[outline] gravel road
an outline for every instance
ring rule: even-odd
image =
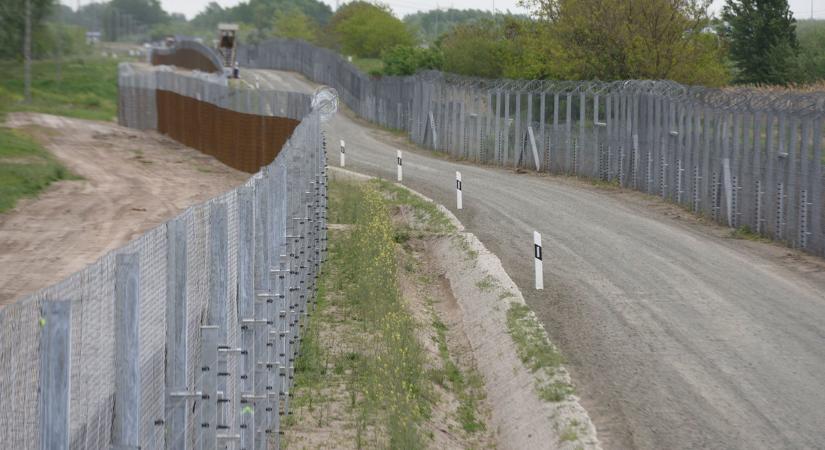
[[[411,146],[403,137],[374,128],[344,111],[326,125],[331,164],[338,164],[338,140],[347,140],[347,168],[391,179],[395,177],[395,149],[404,149],[404,183],[445,205],[497,255],[565,355],[583,403],[590,412],[605,448],[676,449],[699,448],[750,449],[825,448],[825,262],[773,244],[732,239],[728,230],[700,221],[681,209],[639,193],[595,186],[581,179],[515,173],[509,170],[453,162]],[[283,72],[246,70],[246,75],[278,89],[312,91],[313,85],[297,75]],[[532,230],[543,233],[545,291],[533,290]],[[464,210],[455,211],[454,171],[463,172]]]

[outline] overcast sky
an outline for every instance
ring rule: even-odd
[[[388,0],[383,3],[389,3],[396,15],[401,16],[419,11],[424,11],[439,8],[478,9],[505,11],[509,10],[515,13],[525,13],[525,10],[517,6],[517,0]],[[825,19],[825,0],[789,0],[790,6],[796,18],[810,18],[812,5],[815,18]],[[204,8],[211,0],[160,0],[165,11],[184,13],[190,19]],[[215,0],[224,7],[232,6],[241,2],[241,0]],[[714,0],[711,10],[717,12],[721,10],[724,0]],[[77,0],[61,0],[72,7],[77,7]],[[322,0],[335,10],[336,0]],[[84,5],[89,0],[80,0]],[[347,1],[342,0],[341,4]]]

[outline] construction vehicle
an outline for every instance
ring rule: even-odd
[[[234,75],[237,79],[236,49],[237,41],[237,32],[240,27],[236,24],[219,23],[218,28],[219,32],[218,51],[220,53],[224,68],[232,71]]]

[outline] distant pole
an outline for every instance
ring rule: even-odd
[[[401,150],[397,150],[397,182],[401,182],[403,178],[402,167],[402,152]]]
[[[63,45],[63,31],[62,8],[62,4],[58,4],[57,19],[57,37],[56,78],[59,86],[62,80],[62,59],[63,53],[62,49]]]
[[[24,46],[23,50],[24,56],[24,100],[27,104],[31,102],[31,0],[26,0],[25,5],[25,17]]]
[[[544,286],[543,279],[543,262],[542,247],[541,234],[534,230],[534,243],[535,287],[538,290],[542,290]]]
[[[457,209],[459,210],[463,209],[462,186],[462,179],[460,171],[456,171],[456,187],[457,205]]]

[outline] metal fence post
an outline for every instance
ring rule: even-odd
[[[202,343],[201,354],[201,366],[200,370],[201,384],[200,419],[200,450],[217,450],[217,426],[218,422],[217,399],[217,378],[219,327],[214,325],[200,326]]]
[[[40,450],[69,450],[69,419],[70,415],[69,402],[71,364],[71,301],[44,301],[42,307],[40,350],[40,380],[41,384],[39,404],[40,416]]]
[[[135,253],[116,254],[115,281],[115,372],[114,411],[112,439],[112,445],[121,448],[139,448],[140,400],[139,333],[140,276],[139,254]]]
[[[240,342],[241,354],[239,362],[239,374],[235,377],[236,387],[236,395],[241,397],[236,420],[236,426],[240,431],[240,449],[254,449],[254,416],[250,401],[242,397],[244,394],[254,394],[254,327],[249,325],[245,319],[254,319],[254,313],[255,305],[253,277],[254,265],[254,232],[255,210],[253,206],[254,194],[254,185],[242,187],[238,192],[238,240],[237,283],[240,330]]]
[[[227,206],[222,203],[211,204],[210,213],[209,256],[209,301],[207,313],[207,325],[218,327],[216,338],[215,353],[219,347],[225,347],[227,343],[228,277],[228,247]],[[227,387],[228,365],[224,354],[211,368],[217,378],[217,391],[222,392],[222,397],[208,400],[217,408],[217,421],[214,425],[213,429],[224,428],[227,422],[227,418],[223,407],[229,400]],[[211,353],[211,347],[206,350]],[[212,331],[207,331],[211,336]]]
[[[165,406],[165,418],[166,448],[171,449],[185,449],[187,444],[186,435],[186,400],[170,395],[175,392],[183,392],[187,390],[186,358],[187,338],[186,328],[187,307],[186,303],[187,259],[186,224],[184,217],[179,217],[167,223],[167,268],[166,285],[167,289],[166,302],[166,364],[165,383],[166,387]]]

